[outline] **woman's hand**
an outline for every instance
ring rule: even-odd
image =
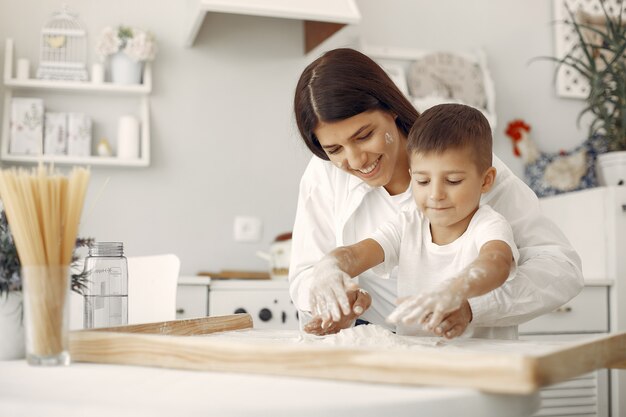
[[[406,297],[400,300],[398,305],[394,311],[388,316],[387,321],[393,324],[397,324],[401,322],[404,324],[418,323],[424,325],[425,330],[432,331],[439,326],[447,315],[458,309],[467,298],[469,287],[465,279],[451,279],[425,290],[417,295]]]
[[[329,254],[322,258],[314,267],[313,272],[314,278],[310,290],[310,302],[312,315],[321,318],[323,324],[327,324],[332,321],[337,322],[343,317],[351,314],[351,306],[347,294],[350,291],[356,291],[358,288],[348,273],[345,272],[340,268],[338,260],[335,256]]]
[[[439,325],[434,329],[434,333],[439,336],[442,336],[448,339],[451,339],[462,335],[472,320],[473,317],[471,308],[469,302],[466,300],[462,303],[460,308],[447,315]]]
[[[333,334],[351,326],[353,321],[365,312],[370,307],[372,299],[369,293],[361,289],[349,290],[347,296],[349,302],[351,306],[349,314],[343,316],[337,321],[332,321],[324,322],[320,316],[314,316],[312,320],[304,326],[304,332],[317,335],[322,335]]]

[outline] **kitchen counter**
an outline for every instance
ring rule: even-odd
[[[142,416],[266,416],[270,417],[343,416],[439,416],[462,415],[466,417],[506,416],[511,417],[530,416],[538,407],[539,398],[537,394],[521,396],[486,394],[470,389],[414,387],[243,374],[189,371],[143,367],[76,363],[66,367],[32,367],[22,360],[0,362],[0,416],[101,416],[105,417]]]
[[[179,276],[177,283],[179,285],[195,285],[206,286],[210,285],[211,281],[211,277],[201,276]]]

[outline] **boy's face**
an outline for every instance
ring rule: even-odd
[[[495,178],[495,170],[492,166],[484,172],[479,172],[474,160],[473,151],[468,147],[450,149],[440,153],[431,152],[425,153],[413,152],[410,156],[410,167],[412,182],[412,192],[418,208],[430,221],[433,240],[444,241],[439,243],[449,243],[463,234],[479,205],[481,194],[490,188]],[[440,239],[434,238],[436,234]]]

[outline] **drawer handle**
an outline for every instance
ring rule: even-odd
[[[184,314],[185,312],[186,311],[182,308],[178,308],[180,309],[176,309],[176,314]]]
[[[568,306],[563,306],[561,307],[560,307],[555,310],[554,309],[554,313],[569,313],[572,311],[572,307]]]

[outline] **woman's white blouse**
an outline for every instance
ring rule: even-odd
[[[499,288],[487,294],[469,300],[473,315],[472,326],[507,326],[516,325],[555,309],[577,295],[583,287],[580,258],[555,224],[541,213],[536,195],[494,155],[493,164],[497,171],[495,186],[481,198],[481,204],[488,204],[506,218],[511,225],[520,254],[517,275]],[[390,197],[382,187],[371,187],[358,178],[335,167],[329,162],[313,156],[301,180],[293,237],[289,273],[291,297],[296,307],[303,313],[310,312],[309,295],[313,265],[324,255],[336,247],[355,243],[370,235],[382,224],[394,218],[400,210],[406,209],[413,203],[410,191]],[[397,295],[395,279],[381,279],[371,269],[358,277],[359,285],[372,295],[372,305],[361,318],[386,327],[385,319],[394,308]]]

